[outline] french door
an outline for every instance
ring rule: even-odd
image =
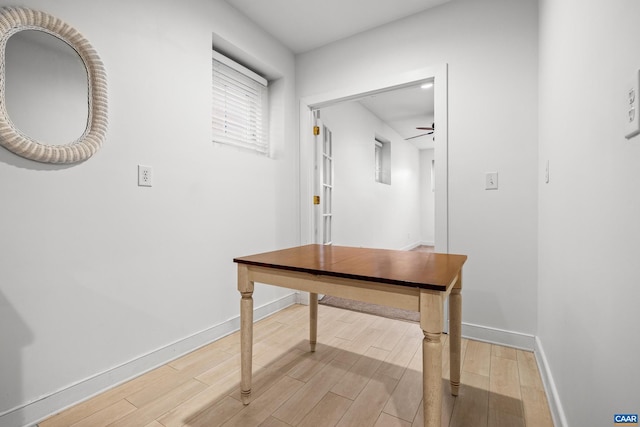
[[[315,217],[315,242],[318,243],[328,245],[332,244],[332,232],[333,220],[332,201],[334,186],[334,169],[333,158],[332,135],[331,131],[322,122],[319,116],[319,111],[314,111],[315,127],[315,193],[314,201]]]

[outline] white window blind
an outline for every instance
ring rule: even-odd
[[[267,81],[258,75],[213,50],[213,108],[212,117],[213,139],[216,142],[232,145],[256,151],[265,155],[269,153],[268,130],[268,94]]]

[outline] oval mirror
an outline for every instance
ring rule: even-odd
[[[0,12],[0,144],[17,155],[40,162],[55,163],[72,163],[85,160],[93,155],[101,146],[105,138],[107,127],[107,96],[106,73],[97,53],[85,38],[73,28],[59,19],[40,11],[18,7],[4,7]]]
[[[5,49],[5,99],[8,116],[18,131],[32,139],[47,145],[62,145],[79,139],[84,133],[87,126],[88,112],[88,87],[87,72],[83,62],[75,50],[64,41],[46,32],[34,30],[24,30],[13,34],[7,41]]]

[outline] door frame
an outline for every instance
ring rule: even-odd
[[[436,143],[439,147],[435,151],[435,252],[449,253],[448,194],[448,64],[445,63],[420,69],[392,76],[385,76],[359,85],[345,86],[333,91],[300,98],[300,145],[299,149],[300,159],[299,179],[300,185],[300,235],[301,245],[314,243],[314,207],[313,203],[314,187],[314,170],[315,144],[313,132],[313,111],[333,104],[352,100],[382,92],[406,87],[429,81],[434,81],[434,121],[437,131]]]

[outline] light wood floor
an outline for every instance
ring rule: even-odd
[[[239,400],[239,333],[231,335],[43,421],[39,427],[68,426],[132,426],[136,427],[207,426],[257,426],[270,427],[303,426],[390,426],[399,427],[422,426],[421,351],[422,332],[417,324],[324,306],[319,307],[318,347],[315,353],[308,353],[308,307],[295,305],[255,324],[254,332],[253,402],[245,408]],[[454,398],[449,394],[448,378],[443,378],[443,426],[490,427],[553,426],[533,353],[469,340],[462,340],[462,377],[459,397]],[[448,377],[448,344],[446,334],[443,360],[444,376]]]

